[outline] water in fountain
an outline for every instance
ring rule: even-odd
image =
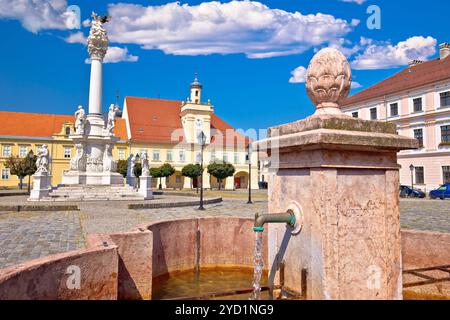
[[[255,232],[255,238],[254,261],[254,267],[253,288],[253,292],[250,298],[252,300],[259,300],[261,295],[261,279],[263,268],[262,246],[263,246],[263,232]]]

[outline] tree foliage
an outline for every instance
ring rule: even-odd
[[[127,175],[128,165],[128,161],[126,160],[118,160],[117,167],[117,172],[121,174],[125,179]]]
[[[11,174],[15,175],[19,178],[20,182],[19,186],[21,190],[23,186],[23,178],[33,175],[37,171],[36,162],[37,158],[34,154],[31,158],[30,153],[25,157],[21,158],[17,156],[12,156],[7,159],[5,163],[5,167],[9,169]]]
[[[133,172],[135,177],[140,177],[142,174],[142,167],[140,163],[135,163]]]
[[[181,172],[183,176],[190,178],[191,178],[191,187],[192,189],[192,184],[194,180],[194,179],[198,179],[202,174],[202,167],[199,165],[201,164],[189,164],[183,167]],[[197,193],[198,191],[198,182],[197,184]]]
[[[235,167],[232,164],[224,162],[224,163],[215,162],[208,165],[207,170],[209,174],[218,179],[219,183],[219,191],[221,188],[221,184],[223,180],[234,175],[235,171]]]
[[[172,176],[175,172],[176,171],[174,167],[169,163],[164,163],[160,168],[161,173],[161,177],[168,177]]]

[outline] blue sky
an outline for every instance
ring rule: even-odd
[[[86,63],[87,51],[83,42],[89,31],[86,21],[92,12],[112,14],[112,20],[107,26],[110,36],[110,52],[104,67],[104,109],[115,100],[116,90],[120,91],[121,103],[124,95],[184,100],[189,95],[189,85],[196,71],[204,87],[204,99],[211,99],[217,114],[238,129],[263,128],[300,119],[312,114],[314,109],[306,95],[303,82],[304,70],[317,50],[330,45],[340,48],[351,62],[355,84],[354,92],[361,90],[397,72],[413,59],[431,59],[438,56],[438,44],[450,40],[446,14],[450,8],[449,1],[431,0],[425,6],[423,1],[306,0],[228,1],[217,2],[201,1],[182,1],[178,3],[167,1],[123,0],[119,2],[102,0],[91,1],[85,0],[0,0],[0,109],[15,111],[72,114],[80,103],[87,108],[90,65]],[[381,30],[369,30],[366,23],[369,16],[366,12],[369,5],[378,5],[381,10]],[[81,10],[80,29],[74,15],[66,11],[69,5],[78,5]]]

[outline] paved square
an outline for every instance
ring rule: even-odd
[[[254,205],[247,205],[245,199],[224,198],[223,203],[207,206],[207,211],[198,211],[196,207],[130,210],[126,206],[126,202],[86,202],[80,204],[81,211],[53,212],[36,212],[0,213],[0,269],[24,261],[48,255],[82,248],[85,244],[85,235],[92,233],[107,233],[127,231],[142,223],[166,219],[172,219],[205,216],[236,216],[253,217],[256,212],[267,213],[267,200],[261,199],[256,199]],[[444,232],[450,232],[450,201],[432,200],[408,200],[401,200],[401,222],[403,228]]]

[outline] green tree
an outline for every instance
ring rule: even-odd
[[[30,177],[35,173],[37,169],[36,164],[37,157],[30,151],[27,156],[23,158],[19,158],[18,156],[12,156],[8,158],[5,164],[6,168],[10,169],[11,174],[18,176],[19,180],[19,188],[22,189],[23,187],[23,179],[28,176],[28,190],[30,187]]]
[[[125,179],[127,175],[128,165],[128,161],[126,160],[118,160],[117,167],[117,172],[121,174]]]
[[[142,174],[142,168],[141,163],[137,162],[138,163],[135,163],[133,171],[134,175],[136,177],[137,183],[138,188],[140,184],[140,182],[139,178]]]
[[[214,177],[218,179],[219,185],[219,190],[221,190],[221,184],[223,180],[234,175],[235,171],[235,169],[233,165],[229,163],[224,162],[222,163],[215,162],[210,164],[209,164],[207,168],[207,172]]]
[[[160,172],[160,176],[159,189],[162,189],[162,184],[161,182],[162,178],[166,178],[172,176],[175,172],[176,171],[174,167],[170,164],[169,163],[165,163],[159,168]]]
[[[161,167],[151,167],[150,170],[150,174],[152,177],[157,179],[162,177],[162,174]],[[161,185],[161,182],[160,183]]]
[[[198,177],[200,177],[202,173],[202,169],[200,165],[201,164],[189,164],[183,167],[181,172],[183,176],[190,178],[191,178],[191,189],[194,179],[198,179]],[[197,194],[198,192],[198,187],[199,187],[197,182]]]

